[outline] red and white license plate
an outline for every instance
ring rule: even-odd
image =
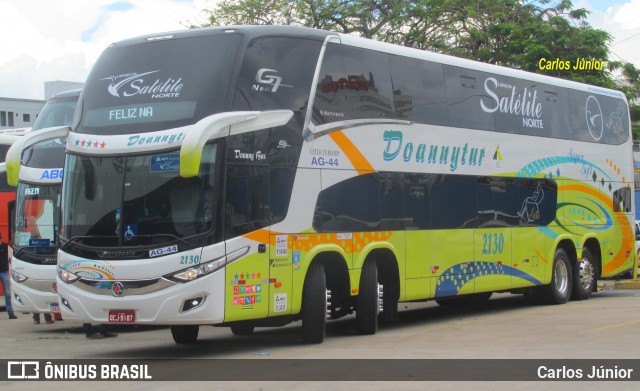
[[[109,310],[108,321],[110,323],[131,323],[135,322],[135,310]]]
[[[51,303],[50,306],[50,312],[55,314],[57,313],[61,313],[60,308],[58,303]]]

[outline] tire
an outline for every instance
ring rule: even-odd
[[[325,337],[326,331],[327,298],[326,287],[326,278],[323,264],[312,264],[309,269],[305,278],[303,291],[301,317],[302,319],[302,339],[304,343],[311,344],[315,344],[322,343]]]
[[[377,263],[379,284],[382,284],[383,295],[382,296],[382,312],[378,317],[379,322],[386,323],[398,322],[399,318],[398,305],[400,293],[396,260],[394,257],[392,266],[391,262],[383,263]]]
[[[234,335],[239,336],[245,336],[252,335],[255,327],[252,325],[244,324],[240,324],[238,325],[234,325],[230,326],[231,331]]]
[[[376,333],[378,325],[378,314],[379,310],[378,295],[378,279],[377,266],[375,261],[369,261],[364,264],[360,278],[359,291],[356,302],[356,328],[359,335],[372,335]]]
[[[554,256],[551,284],[542,287],[542,292],[545,304],[563,304],[567,302],[571,296],[573,279],[571,272],[571,263],[565,249],[558,248]]]
[[[174,341],[178,344],[192,344],[196,342],[198,337],[199,329],[199,325],[182,325],[178,326],[171,326],[171,331]]]
[[[595,267],[594,257],[587,248],[583,248],[583,253],[582,260],[578,261],[576,268],[573,273],[572,289],[571,300],[585,300],[589,298],[594,290],[596,282]]]

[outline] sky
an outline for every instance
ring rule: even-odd
[[[44,82],[58,80],[84,82],[91,67],[99,55],[110,43],[135,36],[184,29],[189,23],[202,24],[207,20],[202,10],[211,7],[217,0],[0,0],[0,97],[31,99],[44,99]],[[588,20],[593,27],[603,29],[611,33],[614,38],[611,46],[612,58],[630,62],[640,69],[640,0],[573,0],[574,6],[587,8],[592,12]]]

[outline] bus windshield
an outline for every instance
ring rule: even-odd
[[[14,242],[14,251],[18,254],[26,252],[33,256],[55,256],[58,246],[58,228],[60,205],[61,188],[60,184],[51,185],[33,184],[19,182],[17,189],[18,198]]]
[[[203,118],[226,110],[230,78],[219,76],[233,74],[234,60],[241,38],[239,34],[222,34],[215,36],[180,38],[179,44],[173,39],[150,41],[140,44],[125,44],[109,47],[94,67],[87,80],[83,102],[83,114],[77,132],[95,135],[109,135],[158,131],[192,124]]]
[[[69,205],[74,206],[63,211],[63,239],[86,246],[104,248],[127,246],[151,246],[173,242],[187,244],[195,237],[212,232],[216,218],[215,197],[220,191],[217,187],[216,165],[218,145],[210,143],[204,147],[199,175],[192,178],[182,178],[179,174],[179,151],[141,156],[94,157],[71,155],[67,157],[65,178],[63,191]]]
[[[35,121],[32,131],[36,131],[45,128],[57,126],[71,126],[78,99],[77,95],[73,96],[63,97],[49,100],[45,105]]]

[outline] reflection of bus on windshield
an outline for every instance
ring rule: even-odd
[[[62,168],[64,164],[65,138],[33,142],[34,138],[38,139],[41,129],[44,133],[56,127],[71,126],[80,91],[75,90],[58,94],[49,99],[34,124],[32,132],[13,147],[22,160],[16,192],[16,208],[15,229],[13,235],[12,287],[14,308],[19,312],[34,312],[38,313],[59,312],[55,281],[56,277],[55,268],[57,256],[60,219]],[[15,151],[11,150],[8,155],[12,155]]]
[[[323,31],[281,26],[263,26],[192,30],[132,39],[111,45],[96,63],[85,84],[80,120],[68,136],[58,266],[58,291],[64,317],[99,323],[167,324],[176,343],[196,342],[200,325],[226,325],[236,334],[250,334],[255,327],[281,325],[301,319],[303,341],[322,342],[327,318],[339,318],[355,312],[355,326],[360,334],[375,333],[380,309],[383,320],[396,320],[399,302],[435,299],[444,305],[485,301],[494,291],[509,291],[556,304],[590,297],[599,277],[613,275],[631,267],[633,242],[630,220],[633,209],[629,187],[632,176],[629,120],[612,129],[599,119],[627,104],[621,93],[552,78]]]

